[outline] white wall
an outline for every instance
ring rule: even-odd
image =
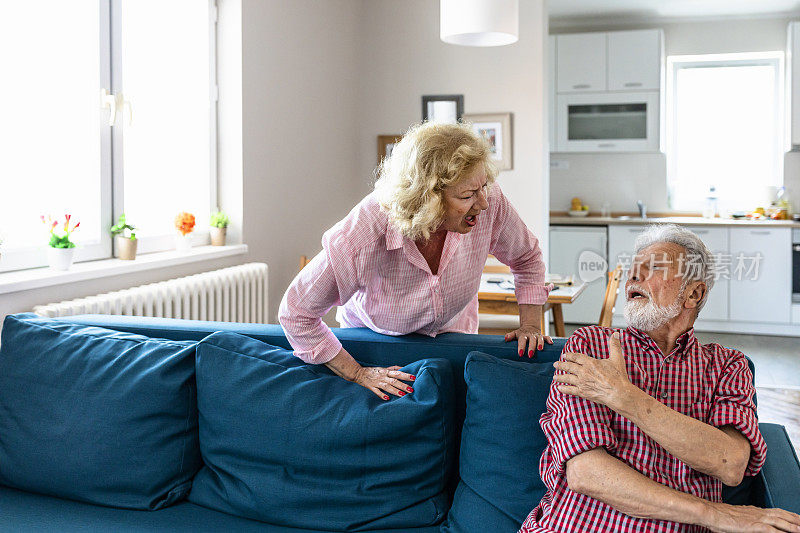
[[[363,5],[361,60],[358,111],[358,189],[361,197],[371,191],[372,175],[376,162],[376,135],[402,133],[413,123],[421,120],[421,96],[427,94],[464,94],[465,113],[513,112],[514,169],[500,173],[499,183],[530,228],[546,246],[547,237],[548,155],[543,147],[547,144],[545,79],[547,30],[546,9],[540,0],[520,1],[520,22],[519,41],[512,45],[493,48],[462,47],[443,43],[439,37],[439,0],[367,0]]]
[[[281,297],[297,272],[300,255],[312,256],[320,250],[322,233],[345,215],[358,200],[354,185],[358,171],[356,163],[356,119],[360,12],[364,4],[351,0],[242,0],[243,110],[244,240],[251,249],[250,260],[267,261],[270,269],[270,320],[277,323],[277,310]]]
[[[614,212],[636,212],[636,200],[641,199],[647,204],[649,212],[667,212],[666,159],[664,154],[561,154],[553,154],[552,159],[566,161],[570,169],[551,169],[551,182],[550,209],[554,211],[567,211],[572,196],[578,196],[594,210],[598,210],[603,202],[609,202]],[[556,33],[568,33],[584,31],[607,31],[663,27],[665,33],[665,55],[679,55],[773,51],[785,51],[788,18],[762,18],[757,19],[733,19],[713,21],[677,22],[664,24],[600,26],[584,27],[559,27]],[[787,188],[795,189],[794,198],[800,201],[800,174],[791,170],[800,167],[787,160],[785,175]]]

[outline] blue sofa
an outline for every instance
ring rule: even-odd
[[[31,531],[228,531],[286,533],[308,533],[327,529],[304,529],[271,524],[216,510],[184,500],[172,502],[156,510],[137,510],[87,503],[0,485],[0,531],[26,532]],[[442,465],[442,471],[447,473],[446,488],[447,506],[454,502],[462,507],[457,513],[482,513],[483,498],[473,494],[474,504],[462,494],[470,489],[459,483],[458,445],[467,409],[467,383],[464,379],[466,358],[470,352],[478,351],[517,367],[535,362],[553,362],[558,357],[566,339],[556,339],[532,360],[518,358],[515,343],[505,343],[500,336],[445,334],[434,339],[416,335],[395,338],[379,335],[364,329],[333,330],[346,349],[365,365],[409,365],[426,358],[448,361],[452,367],[452,381],[436,381],[452,387],[454,402],[441,404],[452,410],[455,432],[455,453],[445,457],[450,464]],[[280,326],[101,315],[83,315],[56,319],[60,323],[104,328],[120,332],[176,341],[200,341],[219,331],[239,334],[277,347],[290,348]],[[763,507],[779,507],[800,513],[800,463],[782,426],[762,422],[761,430],[768,446],[767,460],[760,475],[738,489],[726,489],[725,501],[751,504]],[[372,531],[496,531],[506,528],[512,532],[519,522],[507,519],[502,528],[473,516],[478,521],[455,523],[452,509],[450,523],[443,514],[437,523],[415,528],[394,528]],[[478,482],[496,495],[506,490],[512,500],[516,487],[502,487],[502,480],[483,478]],[[530,466],[529,475],[538,482],[538,457],[522,458]],[[510,502],[509,508],[528,509],[529,503]],[[9,317],[22,319],[31,318],[33,314],[18,314]],[[394,453],[402,455],[404,448],[400,441]],[[475,466],[461,462],[462,473]],[[511,414],[516,408],[513,403],[506,406]],[[489,432],[502,433],[505,428],[499,427]],[[497,413],[497,420],[503,420],[504,413]],[[0,404],[0,419],[5,414]],[[202,448],[203,432],[201,428],[200,439]],[[4,439],[0,434],[0,449]]]

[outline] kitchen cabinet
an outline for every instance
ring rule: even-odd
[[[553,34],[548,37],[548,78],[547,82],[548,92],[548,107],[549,141],[549,151],[556,151],[557,136],[556,125],[556,59],[557,47],[556,38]]]
[[[661,122],[664,51],[663,29],[629,31],[559,34],[551,44],[550,60],[555,69],[549,69],[550,89],[554,87],[555,95],[550,99],[556,106],[551,108],[549,129],[551,137],[550,150],[558,152],[658,152],[661,148]]]
[[[730,319],[736,321],[777,323],[786,324],[791,322],[791,228],[748,228],[730,228]]]
[[[580,261],[605,261],[606,257],[607,231],[606,227],[556,226],[551,226],[549,234],[549,272],[564,275],[573,275],[576,280],[582,279],[579,274],[581,270]],[[564,321],[569,323],[596,324],[599,319],[607,282],[607,277],[604,272],[600,276],[589,281],[582,294],[571,304],[562,306]],[[591,270],[587,267],[583,267],[586,274]],[[588,257],[583,252],[593,252]]]
[[[606,69],[606,33],[584,33],[580,34],[557,35],[557,89],[559,93],[572,92],[594,92],[607,90]]]
[[[662,83],[663,45],[663,30],[657,29],[644,30],[566,34],[558,34],[556,44],[556,65],[557,93],[621,91],[661,90]]]
[[[793,22],[788,25],[787,49],[786,62],[790,93],[787,98],[790,103],[790,139],[791,149],[796,150],[800,150],[800,22]]]
[[[661,65],[663,60],[662,33],[660,29],[611,32],[607,33],[608,90],[613,91],[619,90],[623,91],[660,90],[661,84]]]

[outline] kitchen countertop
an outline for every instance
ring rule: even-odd
[[[716,226],[751,226],[800,228],[800,222],[794,222],[790,220],[769,220],[728,219],[718,218],[710,219],[701,217],[687,216],[659,217],[646,218],[632,217],[627,218],[594,216],[590,215],[585,217],[555,216],[550,216],[550,225],[577,225],[581,226],[618,225],[640,225],[652,223],[673,223],[681,225]]]

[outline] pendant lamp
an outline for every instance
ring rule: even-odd
[[[498,46],[512,44],[518,40],[519,18],[519,0],[440,0],[440,39],[446,43],[469,46]]]

